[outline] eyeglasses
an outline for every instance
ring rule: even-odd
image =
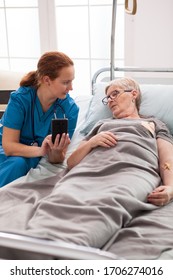
[[[110,100],[114,100],[118,98],[120,95],[121,94],[125,92],[130,92],[134,89],[127,89],[129,90],[124,90],[120,91],[116,90],[112,92],[109,96],[107,96],[102,99],[102,103],[105,105],[107,105]]]

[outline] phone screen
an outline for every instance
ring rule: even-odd
[[[63,133],[66,133],[67,135],[68,129],[68,119],[66,118],[62,118],[64,119],[53,119],[52,122],[52,141],[54,144],[57,133],[58,134],[60,134],[60,139],[58,140],[60,140]]]

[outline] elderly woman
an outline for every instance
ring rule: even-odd
[[[106,88],[106,96],[102,101],[104,105],[108,105],[111,111],[112,111],[113,119],[109,120],[107,119],[98,123],[92,131],[81,144],[77,150],[72,154],[68,160],[68,167],[70,169],[80,162],[87,154],[97,147],[101,147],[108,148],[112,151],[118,149],[116,154],[120,152],[124,154],[124,150],[119,150],[119,146],[121,145],[123,149],[129,144],[129,153],[135,153],[135,149],[137,149],[136,144],[141,145],[137,148],[142,148],[142,144],[133,142],[130,146],[129,138],[134,131],[135,130],[136,137],[143,139],[146,138],[154,140],[154,146],[152,151],[151,149],[151,157],[155,157],[158,161],[159,165],[157,170],[157,160],[156,163],[156,173],[158,170],[158,176],[161,176],[162,182],[160,186],[155,185],[156,188],[148,195],[148,201],[156,205],[163,205],[169,202],[173,197],[173,139],[165,125],[156,119],[141,116],[139,112],[141,99],[141,94],[139,84],[134,80],[130,78],[123,78],[112,81]],[[142,173],[145,171],[140,168],[145,168],[147,162],[144,162],[144,166],[136,166],[136,168],[141,169]],[[131,159],[127,153],[127,159],[129,168]],[[152,159],[148,157],[148,165],[152,164]],[[144,148],[144,153],[147,153],[149,146]],[[115,161],[119,161],[119,157],[115,157]],[[119,155],[122,159],[122,154]],[[146,179],[147,181],[147,174]]]

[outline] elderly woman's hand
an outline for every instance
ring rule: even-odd
[[[113,133],[109,131],[104,131],[106,132],[101,132],[97,134],[91,138],[90,139],[88,142],[90,143],[92,149],[93,148],[94,148],[98,146],[107,147],[112,147],[116,145],[117,143],[117,138]]]
[[[160,206],[166,205],[168,203],[173,199],[173,186],[166,186],[162,185],[160,186],[155,189],[149,194],[147,198],[149,202],[155,205]]]

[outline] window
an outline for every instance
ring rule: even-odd
[[[0,37],[1,41],[0,54],[0,61],[1,69],[6,70],[22,71],[26,71],[30,70],[36,62],[37,58],[40,54],[39,26],[38,15],[38,5],[37,0],[5,0],[0,2]]]
[[[0,0],[0,39],[1,43],[0,50],[0,66],[1,70],[21,71],[26,72],[36,69],[36,64],[40,55],[46,51],[53,50],[58,50],[64,52],[74,60],[75,66],[75,78],[73,86],[75,94],[91,94],[91,78],[96,71],[101,68],[110,66],[110,50],[111,30],[112,8],[112,0],[14,0]],[[119,0],[117,8],[116,34],[115,41],[115,53],[116,65],[120,66],[124,65],[124,1]]]
[[[91,91],[90,87],[92,77],[97,70],[103,67],[110,67],[110,49],[111,31],[112,9],[112,0],[55,0],[56,8],[56,17],[57,43],[58,49],[67,53],[75,61],[76,77],[74,83],[74,90],[79,94],[85,94]],[[124,65],[124,1],[117,1],[117,14],[116,35],[115,39],[116,43],[116,50],[115,57],[117,66],[121,66]]]

